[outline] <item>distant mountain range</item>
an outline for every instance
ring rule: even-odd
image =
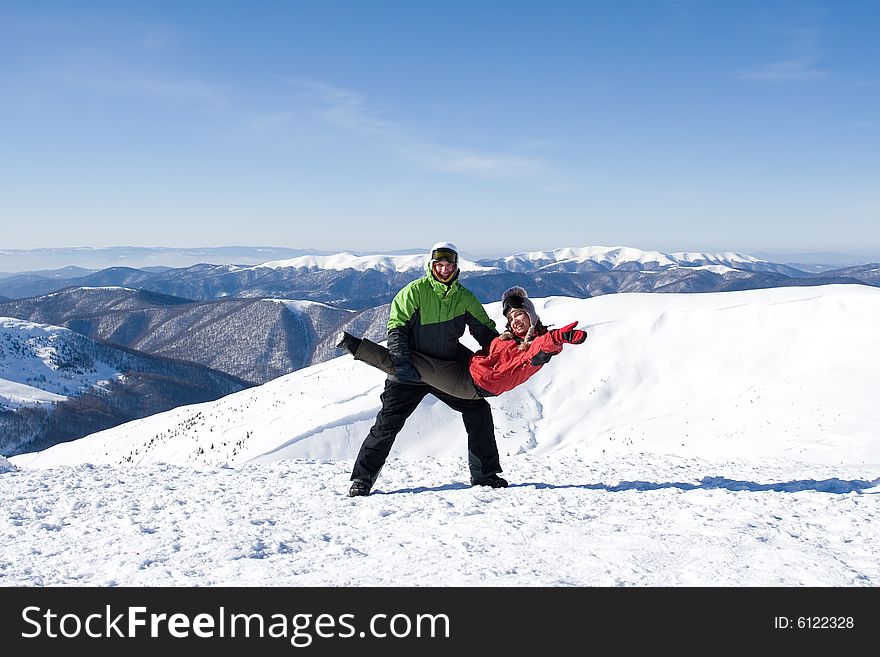
[[[339,252],[306,248],[234,246],[185,248],[181,247],[142,247],[118,246],[114,247],[72,247],[28,249],[0,249],[0,279],[15,273],[41,273],[62,268],[79,269],[86,273],[113,267],[124,267],[142,269],[165,268],[183,268],[202,263],[252,265],[301,257],[335,257]],[[784,264],[804,271],[813,272],[880,261],[880,255],[857,255],[828,252],[806,253],[752,253],[757,259]],[[424,248],[384,252],[390,255],[422,255]],[[462,251],[462,256],[477,261],[488,256],[472,256]],[[602,250],[606,247],[590,247]]]
[[[95,341],[67,329],[0,317],[0,453],[8,455],[41,449],[126,422],[180,406],[213,400],[249,386],[247,382],[193,363],[152,356],[124,348]]]
[[[875,265],[864,265],[815,274],[737,253],[712,254],[694,253],[665,254],[622,247],[585,247],[519,254],[496,259],[461,262],[462,277],[484,303],[496,300],[508,286],[538,284],[541,295],[561,294],[583,297],[619,292],[705,292],[785,286],[842,283],[880,284]],[[15,299],[51,293],[68,287],[122,286],[201,302],[227,298],[281,298],[313,301],[351,310],[361,310],[388,303],[400,287],[424,273],[425,255],[381,255],[365,256],[343,253],[323,256],[308,255],[251,266],[204,264],[155,272],[120,266],[70,278],[22,273],[0,280],[0,295]]]
[[[118,266],[137,268],[164,267],[185,267],[204,262],[248,264],[257,264],[269,260],[295,257],[299,255],[330,253],[312,249],[298,249],[282,247],[257,247],[239,246],[190,248],[168,247],[142,247],[119,246],[115,247],[71,247],[28,249],[0,249],[0,272],[33,272],[37,270],[50,270],[70,266],[94,271],[101,269]]]
[[[847,267],[851,267],[866,264],[880,262],[880,255],[869,256],[846,254],[831,252],[785,253],[777,253],[757,252],[752,255],[763,260],[784,264],[803,271],[814,273]]]

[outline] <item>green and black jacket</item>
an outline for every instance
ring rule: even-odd
[[[437,281],[431,274],[428,262],[427,275],[406,285],[392,300],[388,325],[388,348],[394,366],[411,362],[411,351],[417,351],[432,357],[447,360],[454,360],[462,357],[463,346],[458,342],[467,327],[480,346],[487,348],[498,333],[493,322],[473,293],[461,285],[457,278],[448,286]]]

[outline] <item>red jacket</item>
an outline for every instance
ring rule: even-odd
[[[470,359],[469,369],[475,384],[495,396],[510,390],[527,380],[549,361],[550,356],[560,353],[563,344],[555,342],[549,332],[533,339],[526,351],[519,351],[520,342],[516,340],[496,338],[491,343],[488,356],[479,352]]]

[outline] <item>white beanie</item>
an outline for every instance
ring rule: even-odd
[[[438,242],[433,245],[430,250],[430,259],[433,260],[435,256],[435,252],[439,251],[443,251],[452,252],[458,257],[458,250],[456,246],[450,242]]]

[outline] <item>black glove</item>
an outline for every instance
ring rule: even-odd
[[[570,330],[562,333],[562,338],[564,342],[574,344],[580,344],[584,342],[587,337],[587,333],[582,330]]]
[[[419,383],[423,380],[416,368],[410,363],[396,364],[394,368],[396,378],[401,382],[406,383]]]

